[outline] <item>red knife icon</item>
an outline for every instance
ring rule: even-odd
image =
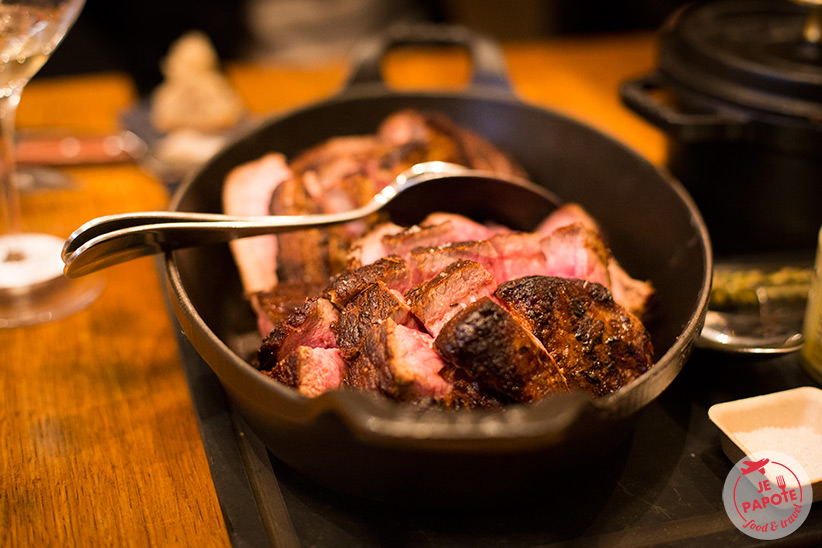
[[[745,468],[741,470],[742,475],[746,475],[753,472],[757,471],[761,471],[764,467],[769,461],[768,457],[757,461],[744,461]]]

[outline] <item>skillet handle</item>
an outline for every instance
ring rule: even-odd
[[[460,46],[468,50],[474,70],[468,87],[489,87],[510,95],[514,94],[506,70],[506,63],[501,48],[492,40],[462,26],[430,24],[405,24],[391,27],[385,32],[363,43],[356,52],[352,70],[344,88],[345,92],[355,87],[377,85],[387,87],[382,72],[382,62],[389,50],[395,47],[416,45],[427,46]]]
[[[715,140],[733,141],[742,139],[750,121],[742,117],[720,112],[688,112],[680,110],[673,106],[658,101],[648,92],[666,89],[665,83],[661,74],[655,72],[622,83],[620,87],[620,96],[624,104],[636,113],[672,137],[684,142],[691,142]]]

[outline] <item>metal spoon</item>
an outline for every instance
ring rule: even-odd
[[[490,218],[507,226],[531,228],[563,202],[548,190],[526,180],[514,177],[504,177],[443,162],[425,162],[414,166],[400,175],[362,207],[341,213],[251,217],[236,217],[218,214],[177,212],[146,212],[105,216],[91,221],[78,228],[66,241],[62,253],[67,277],[79,277],[113,265],[144,256],[192,246],[226,242],[234,239],[342,224],[360,219],[382,210],[388,211],[395,222],[409,224],[420,221],[427,213],[442,210],[468,214],[476,218]],[[490,189],[478,191],[476,185],[491,185]],[[501,200],[487,200],[488,194],[500,196]]]
[[[806,304],[813,264],[809,259],[790,256],[765,260],[754,257],[744,261],[717,262],[714,273],[714,290],[719,283],[717,279],[742,276],[756,280],[745,287],[747,303],[741,305],[708,310],[703,328],[698,343],[700,347],[724,352],[765,355],[790,353],[799,350],[805,341],[802,332]],[[788,277],[783,276],[780,281],[765,281],[764,272],[785,272],[787,268],[792,274]]]
[[[776,322],[763,322],[762,318],[752,314],[741,314],[708,310],[703,328],[698,341],[698,347],[730,353],[755,354],[767,355],[774,354],[786,354],[799,350],[804,342],[804,338],[801,332],[793,322],[780,323]]]

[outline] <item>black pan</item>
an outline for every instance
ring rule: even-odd
[[[654,368],[621,391],[597,400],[578,393],[557,395],[533,405],[512,407],[503,412],[423,410],[350,390],[335,391],[310,400],[262,375],[243,358],[259,343],[254,316],[246,301],[227,245],[176,251],[166,256],[166,274],[177,317],[188,338],[218,376],[234,406],[276,457],[319,483],[350,494],[413,503],[453,505],[441,495],[450,492],[464,501],[478,502],[527,491],[556,477],[559,467],[584,458],[603,459],[627,435],[639,411],[661,393],[679,373],[690,354],[703,324],[709,290],[712,258],[705,224],[689,196],[676,181],[618,142],[574,120],[516,99],[508,82],[502,56],[495,44],[460,28],[428,27],[391,31],[366,45],[343,92],[330,99],[272,119],[222,151],[179,189],[171,204],[174,210],[219,212],[222,181],[232,167],[275,150],[290,157],[332,136],[373,132],[384,117],[404,107],[443,112],[459,124],[474,130],[514,156],[536,181],[567,201],[579,201],[605,228],[613,251],[632,276],[653,280],[659,298],[656,313],[649,325],[656,352]],[[389,89],[381,77],[380,64],[388,49],[405,43],[458,45],[469,49],[475,72],[467,90],[459,92],[402,92]]]

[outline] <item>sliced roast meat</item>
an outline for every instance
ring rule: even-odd
[[[493,274],[497,272],[498,255],[492,244],[487,241],[460,242],[434,247],[419,248],[412,250],[409,260],[409,266],[412,271],[415,285],[431,279],[452,263],[458,260],[469,260],[480,264]]]
[[[451,242],[487,240],[497,234],[511,232],[510,229],[499,226],[489,226],[477,222],[462,215],[444,212],[435,212],[428,215],[420,224],[423,226],[430,226],[450,223],[451,229]]]
[[[466,371],[446,362],[439,374],[451,387],[450,391],[436,400],[440,406],[451,409],[496,408],[500,408],[507,404],[514,403],[512,399],[504,395],[500,394],[481,384],[474,378],[468,375]]]
[[[507,174],[519,176],[525,176],[525,171],[505,153],[494,146],[488,141],[472,131],[457,125],[447,116],[434,112],[426,112],[425,116],[427,124],[435,131],[445,136],[448,140],[453,142],[456,149],[456,157],[452,161],[464,165],[501,174]]]
[[[336,346],[336,337],[332,329],[338,319],[338,313],[331,302],[326,299],[316,297],[306,300],[302,306],[290,314],[287,320],[278,323],[264,341],[258,352],[258,361],[262,369],[270,369],[279,361],[283,359],[300,346],[305,346],[313,348],[332,348]]]
[[[546,268],[543,274],[550,276],[581,279],[600,284],[610,289],[610,277],[608,269],[609,251],[597,233],[585,227],[581,224],[572,224],[558,228],[542,241],[543,252],[546,259]]]
[[[314,348],[300,345],[272,369],[265,374],[284,384],[295,388],[304,395],[311,397],[315,397],[325,392],[339,388],[342,383],[346,367],[339,350],[335,348]]]
[[[369,159],[385,153],[385,147],[373,135],[349,136],[333,138],[300,154],[290,165],[296,175],[300,177],[307,194],[322,212],[331,213],[353,209],[371,198],[376,192],[375,183],[365,175],[364,163]],[[355,230],[351,233],[359,235],[365,227],[361,226],[359,230]]]
[[[608,269],[611,280],[611,290],[615,301],[643,320],[649,316],[653,306],[655,291],[651,281],[641,280],[631,277],[612,256],[608,264]]]
[[[237,215],[296,214],[341,211],[363,204],[400,173],[418,162],[437,160],[461,163],[469,167],[521,174],[523,170],[483,138],[454,124],[442,115],[403,109],[387,117],[373,135],[342,136],[330,139],[303,152],[287,165],[282,155],[273,153],[238,167],[226,178],[224,212]],[[270,290],[280,279],[312,283],[322,281],[346,266],[345,255],[351,240],[359,236],[374,219],[325,230],[306,231],[241,240],[232,243],[246,293]]]
[[[607,269],[610,282],[608,286],[612,293],[615,301],[639,317],[644,319],[652,307],[655,291],[651,282],[634,278],[628,274],[609,250],[608,255]],[[604,233],[599,225],[588,213],[583,207],[575,203],[570,203],[559,208],[550,215],[537,227],[536,233],[547,236],[564,227],[571,225],[580,224],[586,228],[597,233],[606,246]]]
[[[434,247],[455,242],[453,227],[450,220],[440,224],[432,225],[414,225],[394,234],[385,234],[382,238],[382,242],[385,252],[389,255],[396,255],[407,258],[414,249],[422,247]]]
[[[458,242],[486,240],[500,233],[511,232],[501,227],[491,228],[460,215],[440,212],[436,212],[427,216],[420,224],[405,228],[389,222],[380,223],[352,243],[348,258],[348,268],[355,268],[369,264],[381,258],[393,255],[408,257],[413,250],[420,247],[433,247]]]
[[[631,312],[645,313],[654,291],[649,283],[631,278],[611,255],[597,223],[577,204],[567,204],[548,217],[533,233],[516,233],[503,227],[486,226],[450,213],[432,213],[417,227],[403,228],[375,215],[343,226],[231,242],[247,296],[257,312],[260,332],[267,335],[258,353],[259,364],[271,376],[312,397],[341,384],[380,391],[398,400],[433,399],[445,407],[482,407],[532,401],[552,391],[582,388],[598,396],[609,393],[634,379],[651,365],[652,348],[643,327]],[[281,155],[272,154],[234,170],[224,188],[225,212],[241,215],[335,213],[362,205],[399,174],[419,162],[439,160],[504,174],[526,176],[522,168],[484,139],[439,114],[405,110],[387,117],[374,134],[334,138],[302,152],[288,166]]]
[[[581,224],[588,229],[603,234],[599,225],[588,213],[583,207],[576,203],[569,203],[563,205],[554,211],[539,224],[535,232],[543,236],[547,236],[559,228],[573,224]]]
[[[653,365],[653,349],[649,334],[638,318],[614,302],[610,292],[601,285],[578,279],[538,276],[533,276],[502,283],[494,295],[524,321],[530,330],[537,336],[560,369],[571,388],[582,388],[597,397],[616,391],[638,377]]]
[[[410,109],[403,109],[392,114],[385,118],[377,130],[377,136],[379,140],[395,147],[406,145],[409,143],[419,143],[427,146],[430,142],[432,137],[430,128],[423,113]]]
[[[483,266],[473,261],[457,260],[431,279],[417,286],[407,293],[405,297],[412,311],[432,336],[436,337],[443,326],[456,314],[468,305],[483,297],[492,295],[497,286],[494,276]]]
[[[258,329],[264,339],[278,323],[287,320],[288,316],[294,312],[304,304],[307,296],[316,295],[323,289],[324,284],[305,284],[301,282],[287,281],[282,281],[268,291],[260,292],[251,297],[258,314]]]
[[[389,319],[399,324],[407,325],[416,328],[418,324],[409,307],[399,292],[389,289],[383,281],[378,281],[369,285],[348,302],[342,310],[334,327],[336,338],[336,345],[341,349],[344,359],[349,360],[357,356],[367,334],[376,326]]]
[[[352,243],[347,255],[346,261],[348,270],[352,270],[375,262],[390,255],[383,243],[383,237],[387,235],[399,233],[406,229],[390,222],[384,222],[378,224],[374,227],[362,235]]]
[[[429,334],[399,324],[389,318],[373,327],[365,334],[361,349],[357,356],[349,362],[345,382],[349,385],[360,389],[378,390],[394,399],[402,401],[415,401],[425,398],[441,398],[451,391],[451,385],[438,374],[445,364],[433,347],[434,339]]]
[[[402,294],[412,287],[411,273],[405,260],[396,256],[388,256],[368,265],[352,270],[346,270],[334,278],[322,295],[329,300],[340,309],[344,307],[361,292],[366,288],[379,281],[385,284],[385,286]]]
[[[518,402],[529,402],[540,398],[549,393],[567,390],[567,383],[553,359],[529,330],[522,324],[521,320],[487,296],[471,304],[453,317],[442,329],[435,343],[437,349],[446,361],[463,370],[483,384],[502,394],[506,395]]]
[[[268,214],[271,197],[277,187],[292,177],[292,173],[287,164],[283,155],[272,153],[233,169],[226,178],[222,194],[223,210],[227,215],[246,216],[262,216]],[[272,234],[230,241],[230,248],[238,269],[244,291],[247,296],[262,291],[268,291],[277,284],[277,238]]]
[[[328,236],[326,231],[313,229],[287,232],[278,235],[277,239],[279,247],[278,272],[280,279],[288,281],[296,281],[306,283],[321,283],[328,280],[331,273],[329,267],[327,249]],[[300,178],[294,177],[279,185],[272,196],[271,205],[271,213],[275,215],[299,215],[321,213],[319,206],[308,196]]]
[[[544,274],[547,268],[545,255],[543,249],[543,244],[539,235],[531,233],[513,233],[509,234],[499,234],[492,237],[489,241],[496,251],[499,258],[496,264],[496,275],[499,282],[510,280],[529,275]]]

